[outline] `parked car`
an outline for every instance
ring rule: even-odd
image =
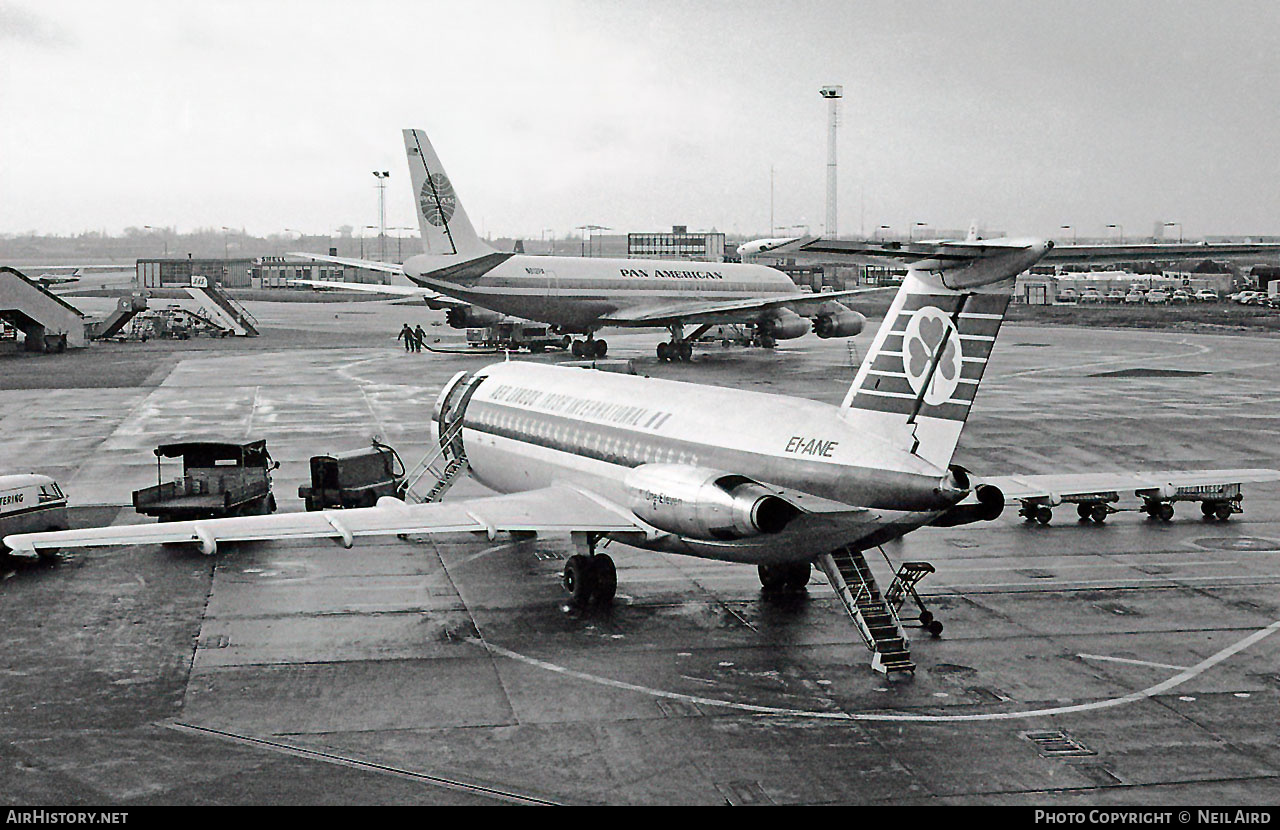
[[[1146,294],[1146,302],[1152,305],[1159,304],[1161,305],[1169,303],[1170,295],[1165,291],[1161,289],[1154,289]]]
[[[1122,289],[1113,289],[1108,292],[1104,298],[1105,303],[1124,303],[1126,296],[1126,292]]]
[[[1079,294],[1075,289],[1069,288],[1064,288],[1057,293],[1056,300],[1060,303],[1076,303],[1079,299]]]
[[[1130,290],[1124,297],[1124,304],[1141,304],[1145,302],[1146,296],[1142,292],[1135,290]]]
[[[1216,291],[1212,289],[1201,289],[1195,292],[1194,297],[1195,300],[1201,302],[1219,302],[1219,297]]]
[[[1185,290],[1178,289],[1171,294],[1168,301],[1172,304],[1188,304],[1190,301],[1190,296]]]
[[[1096,289],[1086,289],[1080,296],[1078,302],[1081,304],[1097,304],[1103,302],[1103,295]]]
[[[1250,305],[1259,304],[1260,300],[1265,298],[1266,295],[1261,292],[1249,290],[1241,292],[1237,295],[1236,302],[1243,305]]]

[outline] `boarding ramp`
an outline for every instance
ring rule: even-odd
[[[139,313],[147,310],[147,298],[145,294],[136,293],[128,297],[119,298],[116,309],[104,320],[91,322],[87,326],[89,339],[100,340],[121,336],[122,331],[134,318]]]
[[[217,283],[210,283],[207,278],[200,276],[193,276],[191,286],[186,289],[191,296],[204,305],[204,310],[209,317],[217,321],[221,326],[231,329],[236,336],[258,336],[257,320],[242,306],[233,299]]]
[[[25,350],[38,352],[57,351],[67,348],[84,348],[87,344],[84,316],[70,304],[15,269],[7,266],[0,266],[0,316],[25,334]]]
[[[824,572],[867,647],[873,653],[871,669],[884,674],[897,673],[914,673],[915,665],[910,656],[909,643],[895,609],[883,596],[861,550],[846,546],[815,558],[815,562]]]

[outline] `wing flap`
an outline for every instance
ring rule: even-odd
[[[106,527],[5,536],[4,542],[15,555],[35,555],[38,551],[76,547],[173,543],[194,543],[208,553],[213,553],[221,542],[330,538],[348,547],[357,539],[381,535],[483,532],[491,537],[498,532],[517,531],[548,532],[635,532],[647,529],[620,508],[572,488],[557,486],[540,490],[464,501],[409,504],[385,498],[377,507],[367,508]]]

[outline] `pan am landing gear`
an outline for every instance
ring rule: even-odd
[[[710,324],[701,325],[689,336],[685,337],[683,333],[683,326],[677,323],[669,327],[672,335],[670,341],[658,344],[656,349],[658,360],[665,362],[691,362],[693,354],[693,344],[711,328]]]
[[[581,358],[596,359],[605,357],[608,350],[607,340],[594,338],[594,332],[588,332],[586,340],[574,340],[570,345],[570,350],[573,356]]]

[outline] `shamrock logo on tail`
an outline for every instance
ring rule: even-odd
[[[961,346],[958,334],[952,321],[938,308],[926,307],[916,312],[908,324],[904,336],[904,369],[912,389],[919,395],[927,382],[929,387],[924,390],[923,399],[927,405],[938,405],[951,398],[958,384],[962,362]],[[939,364],[930,378],[930,368],[936,355]]]

